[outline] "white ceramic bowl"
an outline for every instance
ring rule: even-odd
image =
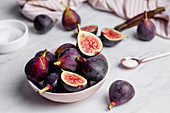
[[[108,70],[106,75],[102,80],[90,87],[81,91],[69,93],[59,93],[45,92],[41,94],[44,97],[50,100],[57,102],[62,102],[67,103],[79,101],[84,99],[88,97],[97,91],[102,85],[107,77],[107,76],[109,69],[109,64],[107,58],[106,60],[108,64]],[[32,82],[28,80],[29,83],[34,90],[37,91],[40,89],[32,83]],[[53,53],[54,53],[57,48],[53,48],[53,49],[48,50]]]
[[[29,36],[28,35],[28,28],[26,24],[21,21],[13,19],[8,19],[6,20],[0,20],[0,30],[1,34],[0,49],[0,53],[7,53],[12,52],[17,50],[25,45],[27,41]],[[9,40],[4,38],[8,37],[10,38],[14,37],[15,35],[15,39],[14,39],[10,41],[2,41],[2,37],[3,39],[4,40]],[[15,31],[19,31],[20,34],[17,35],[18,32]],[[6,36],[2,36],[3,33]],[[11,31],[12,30],[14,31]]]

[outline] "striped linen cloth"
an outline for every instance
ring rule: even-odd
[[[22,14],[29,19],[32,20],[38,15],[41,14],[45,14],[49,16],[53,19],[55,20],[57,18],[62,15],[62,14],[65,9],[65,7],[60,4],[61,1],[65,4],[71,8],[75,10],[81,6],[83,2],[87,2],[94,8],[100,10],[112,12],[116,14],[118,16],[127,20],[128,19],[133,17],[136,16],[136,15],[144,12],[144,10],[149,11],[149,10],[153,10],[159,7],[165,7],[166,10],[161,14],[158,14],[154,16],[154,20],[153,18],[152,21],[156,26],[156,29],[157,35],[167,39],[170,39],[170,0],[21,0],[23,1],[18,1],[18,5],[19,4],[21,8],[20,9],[21,14]]]

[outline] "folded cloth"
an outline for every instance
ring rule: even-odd
[[[136,16],[136,15],[144,12],[144,10],[149,11],[149,10],[153,10],[159,7],[165,7],[165,11],[163,13],[155,15],[152,21],[155,24],[156,28],[157,35],[158,35],[164,38],[170,39],[170,6],[170,0],[24,0],[22,1],[18,1],[18,4],[21,6],[20,11],[23,15],[29,19],[33,20],[37,15],[41,14],[45,14],[49,16],[53,19],[55,20],[57,18],[62,15],[62,14],[65,9],[65,7],[60,4],[61,1],[65,4],[71,8],[75,10],[81,6],[83,2],[87,1],[93,8],[100,10],[112,12],[121,17],[121,18],[128,19],[133,17]]]

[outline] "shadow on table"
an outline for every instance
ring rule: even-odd
[[[19,94],[17,94],[21,99],[21,97],[24,98],[25,101],[34,106],[36,105],[44,107],[47,106],[45,107],[50,106],[55,106],[56,108],[56,105],[59,106],[65,105],[67,103],[61,103],[53,102],[49,100],[46,99],[40,95],[37,94],[31,87],[25,78],[22,78],[20,81],[20,83],[18,83],[18,87],[16,87],[17,89],[17,93]]]

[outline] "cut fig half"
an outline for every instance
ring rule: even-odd
[[[98,30],[98,26],[96,25],[91,25],[82,27],[81,28],[82,31],[86,31],[92,33],[96,35]],[[76,30],[74,31],[76,35],[78,34],[78,30]]]
[[[88,56],[94,56],[98,54],[102,51],[103,45],[101,40],[97,36],[92,33],[84,31],[81,30],[79,24],[78,25],[78,33],[79,31],[77,38],[77,42],[78,48],[83,55]]]
[[[86,88],[87,84],[87,80],[83,77],[82,76],[72,72],[66,71],[63,70],[62,75],[61,73],[61,78],[63,86],[66,90],[73,92],[82,90],[82,89]]]
[[[128,36],[124,35],[117,31],[113,29],[105,28],[104,28],[101,33],[101,37],[100,37],[102,41],[104,46],[110,47],[115,45],[125,38],[125,37],[128,38]]]

